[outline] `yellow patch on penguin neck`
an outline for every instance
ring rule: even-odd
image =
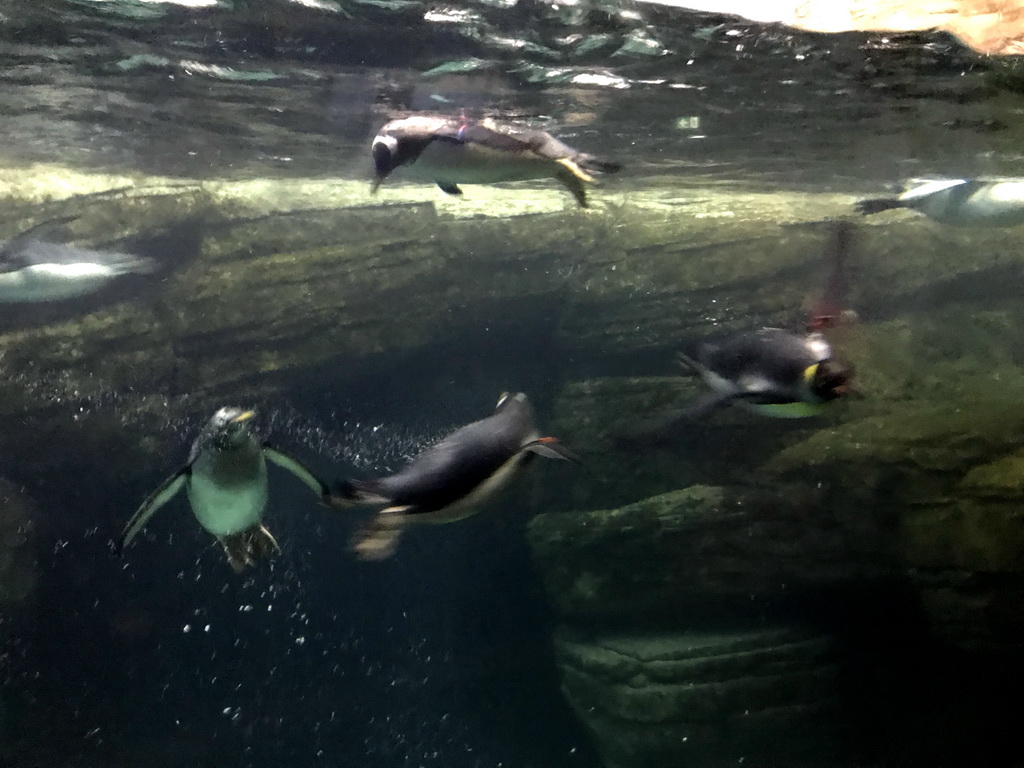
[[[803,375],[804,383],[810,384],[813,382],[818,371],[820,363],[815,363],[805,368]]]

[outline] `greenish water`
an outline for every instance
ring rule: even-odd
[[[441,7],[417,2],[293,3],[8,2],[0,9],[0,242],[48,221],[36,239],[145,258],[154,268],[75,299],[0,306],[0,764],[14,766],[415,766],[419,768],[661,768],[665,766],[1016,766],[1022,759],[1017,733],[1024,528],[1021,523],[1024,313],[1019,228],[953,227],[906,209],[859,217],[853,205],[913,176],[981,178],[1020,175],[1020,63],[979,58],[940,35],[814,35],[643,4],[485,2]],[[394,471],[461,425],[489,416],[501,392],[528,392],[541,434],[558,436],[582,462],[538,461],[475,517],[409,530],[386,562],[357,561],[349,543],[372,512],[331,510],[273,466],[266,522],[282,550],[244,574],[235,574],[178,497],[117,558],[113,542],[142,499],[185,462],[192,440],[220,406],[254,408],[256,431],[330,483]],[[731,406],[656,436],[639,428],[692,403],[706,388],[678,372],[675,353],[768,325],[801,330],[826,275],[833,220],[853,221],[847,302],[860,321],[828,332],[835,350],[853,364],[860,397],[841,399],[810,420],[774,420]],[[372,197],[370,143],[385,121],[413,110],[522,121],[624,168],[599,178],[583,211],[555,180],[465,185],[460,199],[398,171]]]

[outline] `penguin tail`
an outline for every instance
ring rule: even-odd
[[[276,552],[280,552],[280,548],[276,540],[266,527],[261,524],[257,524],[247,530],[221,538],[220,542],[225,551],[230,565],[236,573],[241,573],[259,561],[268,557]]]
[[[343,508],[352,506],[374,504],[388,504],[390,500],[383,496],[374,481],[345,480],[337,483],[327,499],[332,506]]]
[[[586,171],[592,173],[616,173],[622,169],[622,164],[617,162],[605,160],[591,155],[582,155],[576,158],[577,164]]]
[[[894,197],[888,198],[874,198],[857,201],[854,205],[855,210],[862,215],[870,215],[893,209],[905,207],[899,199]]]

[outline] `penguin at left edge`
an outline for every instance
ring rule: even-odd
[[[443,524],[460,520],[477,513],[481,504],[509,482],[513,476],[536,456],[578,462],[577,458],[557,438],[542,436],[535,424],[533,408],[526,395],[520,392],[502,394],[492,415],[462,427],[421,453],[395,474],[363,481],[342,482],[330,503],[340,509],[359,504],[380,507],[369,524],[354,537],[352,548],[361,560],[383,560],[393,555],[404,528],[419,523]]]
[[[613,173],[621,170],[621,165],[574,149],[544,131],[515,123],[428,115],[415,115],[390,121],[381,128],[370,147],[376,174],[370,191],[374,194],[386,178],[399,167],[407,167],[411,175],[436,183],[448,195],[462,195],[460,184],[486,184],[554,177],[572,194],[580,207],[588,207],[586,184],[597,183],[593,173]]]
[[[291,473],[325,503],[330,495],[327,485],[297,460],[260,439],[250,428],[255,411],[224,406],[213,415],[193,443],[187,462],[147,497],[125,526],[117,544],[119,555],[155,513],[184,489],[194,516],[202,527],[218,539],[234,571],[240,572],[280,548],[263,523],[269,493],[267,461]]]
[[[0,305],[51,302],[76,298],[99,291],[115,280],[128,275],[149,275],[157,271],[159,265],[154,259],[125,253],[102,251],[42,240],[42,236],[77,217],[67,217],[43,222],[0,244]]]

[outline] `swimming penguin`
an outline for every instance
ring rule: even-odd
[[[852,368],[834,356],[831,346],[821,332],[856,320],[856,314],[847,308],[850,288],[849,260],[853,245],[853,226],[847,220],[830,221],[823,259],[826,268],[823,284],[806,311],[805,333],[771,327],[739,333],[720,342],[702,344],[695,359],[679,353],[679,358],[688,373],[701,376],[713,391],[675,416],[693,418],[731,403],[771,417],[797,418],[819,414],[824,405],[852,391]]]
[[[587,207],[585,183],[594,183],[593,172],[611,173],[620,170],[620,164],[603,160],[575,150],[543,131],[519,125],[486,119],[480,121],[439,116],[418,115],[390,121],[382,127],[371,144],[376,176],[370,191],[376,192],[382,182],[398,167],[406,165],[415,176],[434,182],[449,195],[462,195],[459,184],[508,182],[553,177],[557,179],[570,191],[581,207]]]
[[[938,222],[955,226],[984,226],[1007,227],[1024,224],[1024,179],[984,180],[953,179],[949,180],[917,180],[910,182],[913,186],[898,196],[861,200],[854,205],[862,215],[869,215],[896,208],[908,208],[919,212]]]
[[[267,460],[292,473],[324,501],[329,498],[329,490],[325,484],[295,459],[261,441],[249,428],[255,411],[225,406],[216,412],[193,443],[187,463],[158,487],[141,505],[124,528],[118,544],[119,553],[128,544],[154,514],[184,487],[193,512],[200,525],[218,539],[235,571],[240,572],[279,547],[262,522],[268,498]]]
[[[154,260],[129,254],[91,250],[68,245],[41,241],[36,237],[42,229],[49,229],[72,220],[74,217],[44,222],[0,245],[0,303],[25,303],[54,301],[74,298],[98,291],[117,278],[132,274],[152,274],[158,266]]]
[[[417,523],[447,523],[473,515],[481,502],[508,482],[515,472],[537,455],[555,459],[578,460],[555,437],[541,437],[535,425],[532,407],[524,393],[501,395],[493,415],[460,428],[423,452],[395,474],[366,481],[349,481],[341,484],[334,505],[340,507],[354,503],[383,506],[368,526],[356,536],[353,547],[361,560],[380,560],[392,555],[404,527]]]
[[[857,315],[846,306],[850,289],[849,260],[853,238],[853,226],[847,221],[833,221],[829,227],[829,238],[825,248],[825,280],[806,308],[805,331],[768,328],[737,333],[721,341],[701,343],[695,359],[683,354],[677,355],[687,374],[700,376],[712,391],[683,408],[668,412],[617,433],[614,437],[629,445],[651,444],[673,436],[683,424],[732,403],[769,417],[798,418],[819,414],[826,404],[843,396],[859,394],[854,387],[852,367],[837,358],[822,331],[855,322]]]
[[[799,418],[819,414],[826,403],[850,393],[853,369],[836,359],[828,342],[820,333],[803,334],[777,328],[764,328],[759,330],[739,333],[721,342],[702,344],[696,359],[679,353],[679,359],[690,373],[700,375],[713,391],[686,409],[686,416],[693,418],[732,403],[764,415],[783,418]]]

